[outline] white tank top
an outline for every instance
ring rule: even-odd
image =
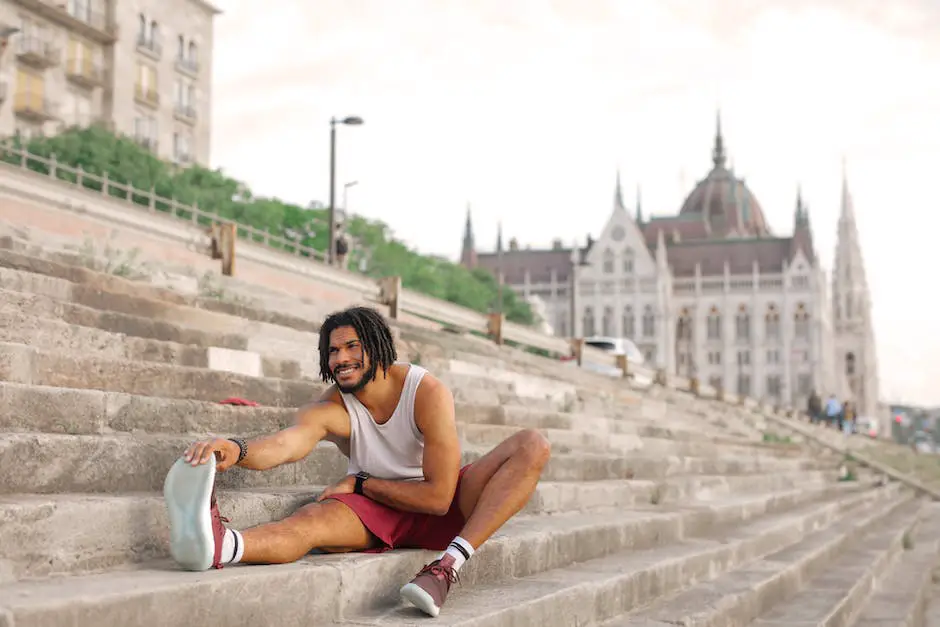
[[[427,370],[410,363],[398,404],[389,420],[383,424],[376,423],[370,411],[352,394],[340,393],[350,416],[351,429],[348,473],[353,474],[364,471],[378,478],[393,480],[424,480],[423,465],[424,439],[415,423],[414,408],[417,389]]]

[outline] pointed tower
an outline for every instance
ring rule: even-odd
[[[477,256],[471,218],[471,209],[468,202],[466,220],[460,262],[460,264],[469,269],[476,267],[477,263]]]
[[[636,204],[635,217],[635,221],[638,226],[642,227],[643,221],[643,215],[641,205],[642,205],[641,192],[641,188],[639,184],[637,186]]]
[[[715,168],[724,168],[726,163],[727,157],[725,149],[721,125],[721,120],[720,109],[716,114],[716,131],[715,142],[713,150],[713,164]]]
[[[874,415],[877,410],[879,391],[879,385],[873,326],[871,318],[871,302],[861,250],[854,208],[843,163],[841,210],[838,225],[838,236],[832,273],[832,292],[834,339],[836,355],[836,369],[842,389],[836,392],[855,401],[859,415]]]
[[[799,185],[797,191],[796,206],[794,212],[794,225],[791,255],[791,260],[796,256],[798,252],[801,252],[811,264],[816,265],[816,256],[814,248],[812,230],[809,217],[809,210],[802,196],[801,188]]]

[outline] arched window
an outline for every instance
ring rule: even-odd
[[[632,306],[628,305],[624,308],[622,324],[623,332],[623,336],[629,339],[634,339],[636,331],[635,330],[635,315]]]
[[[610,249],[606,249],[603,254],[603,272],[606,274],[612,274],[614,270],[614,253]]]
[[[797,307],[797,311],[794,315],[794,334],[796,338],[803,339],[809,339],[809,313],[806,309],[804,304],[800,303]]]
[[[591,307],[586,307],[583,316],[583,333],[585,337],[590,337],[595,335],[595,318],[593,310]]]
[[[632,274],[634,271],[634,252],[631,248],[627,248],[624,252],[623,261],[623,270],[624,274]]]
[[[185,59],[185,41],[183,36],[179,34],[177,43],[178,47],[177,52],[177,59],[181,60]]]
[[[682,341],[690,341],[692,338],[692,319],[688,309],[683,309],[677,323],[677,340]]]
[[[613,307],[608,306],[604,308],[602,320],[602,336],[611,337],[615,335],[614,324],[614,311]]]
[[[845,361],[845,371],[846,375],[851,376],[855,375],[856,371],[856,359],[854,353],[850,352],[846,354]]]
[[[774,304],[769,304],[765,319],[765,334],[767,339],[779,339],[780,335],[780,318],[778,310]]]
[[[652,307],[650,305],[646,305],[644,309],[642,325],[643,327],[643,336],[649,338],[654,337],[656,332],[655,317]]]
[[[742,304],[739,307],[735,320],[736,338],[741,341],[746,341],[750,339],[750,334],[751,320],[746,306]]]
[[[159,28],[158,24],[155,20],[150,23],[150,42],[155,47],[158,42],[159,36]]]
[[[710,311],[707,320],[707,339],[712,340],[721,340],[721,316],[716,306],[713,306]]]
[[[141,43],[145,42],[147,38],[147,19],[143,14],[139,14],[139,25],[138,42]]]
[[[198,51],[195,42],[190,41],[188,47],[188,59],[191,63],[196,64],[198,56]]]

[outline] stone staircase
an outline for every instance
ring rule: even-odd
[[[195,437],[264,434],[291,424],[294,407],[319,393],[316,319],[298,314],[305,304],[282,293],[275,307],[226,303],[89,271],[8,238],[0,256],[0,587],[0,627],[123,625],[401,625],[424,624],[497,626],[704,625],[939,625],[930,597],[940,538],[940,509],[897,484],[861,473],[856,481],[836,481],[843,457],[797,445],[762,442],[767,425],[756,412],[659,388],[644,391],[555,362],[479,340],[398,324],[402,358],[418,359],[454,389],[465,464],[520,428],[538,428],[552,443],[552,457],[535,494],[523,511],[472,556],[439,619],[430,619],[398,604],[398,589],[428,560],[429,552],[405,550],[382,554],[312,555],[292,565],[236,566],[204,573],[181,572],[169,561],[162,483],[168,468]],[[219,477],[220,507],[237,529],[283,517],[344,474],[347,461],[332,444],[323,444],[303,461],[262,473],[237,468]],[[258,401],[261,407],[236,407],[217,404],[231,395]]]

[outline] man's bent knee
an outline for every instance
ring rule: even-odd
[[[540,470],[546,465],[550,458],[551,452],[551,446],[547,438],[538,431],[534,429],[526,429],[516,434],[518,448],[515,454],[525,459],[529,466]]]

